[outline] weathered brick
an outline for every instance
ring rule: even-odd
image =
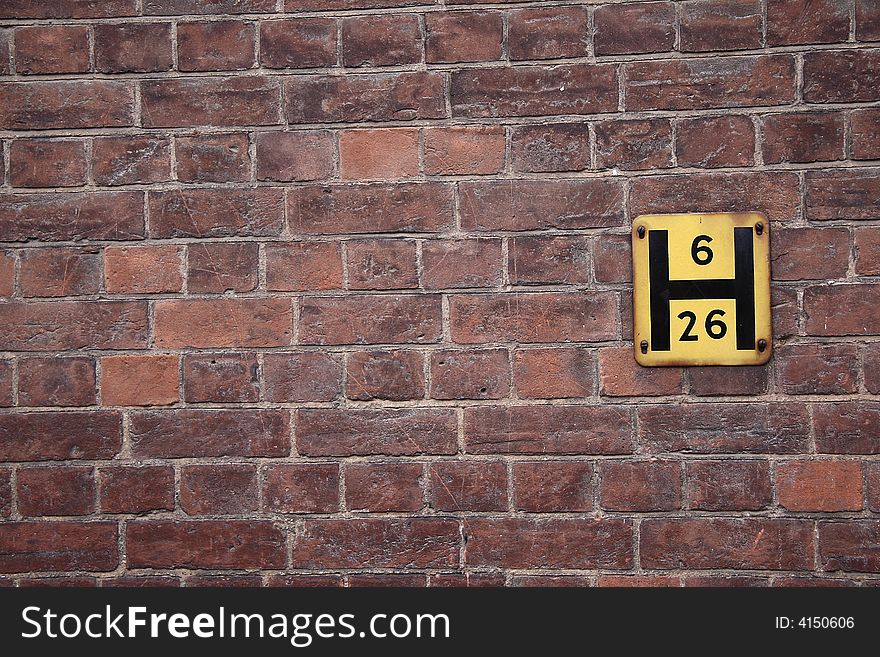
[[[270,244],[265,247],[266,261],[266,288],[273,291],[312,291],[338,289],[343,286],[343,263],[339,244],[331,242],[288,242],[281,244]]]
[[[807,172],[806,177],[806,215],[808,219],[819,220],[872,220],[880,217],[880,212],[871,201],[880,191],[880,176],[874,170],[843,170],[827,172]]]
[[[849,231],[845,229],[827,228],[794,228],[776,230],[771,241],[771,258],[773,280],[801,280],[846,278],[851,250]],[[805,258],[804,254],[814,250],[822,253],[822,258]]]
[[[422,59],[422,33],[418,18],[415,14],[400,13],[398,14],[381,14],[370,16],[360,16],[345,18],[342,22],[342,54],[343,64],[348,67],[398,65],[419,63]]]
[[[192,293],[223,293],[228,291],[241,292],[248,292],[257,288],[259,263],[258,244],[236,242],[234,243],[216,243],[190,244],[187,249],[187,290]]]
[[[856,0],[855,7],[855,30],[857,39],[861,41],[880,40],[880,4],[875,0]]]
[[[256,402],[259,398],[259,368],[255,353],[225,353],[189,354],[184,356],[183,372],[184,384],[184,399],[188,402]]]
[[[110,406],[143,406],[175,404],[178,400],[178,357],[174,355],[117,355],[101,357],[101,394],[102,404]]]
[[[431,12],[425,14],[426,40],[425,47],[426,61],[430,63],[480,61],[491,61],[501,59],[503,31],[501,12],[456,11],[454,12]]]
[[[624,283],[632,281],[631,235],[603,234],[593,240],[592,262],[593,266],[593,274],[596,281],[604,283]]]
[[[429,487],[429,503],[431,507],[440,511],[454,512],[461,511],[502,511],[507,509],[507,470],[504,462],[475,462],[445,461],[431,464],[428,471]]]
[[[12,34],[11,30],[5,29],[0,29],[0,75],[8,75],[12,74],[12,70],[10,54],[12,43]]]
[[[511,577],[510,586],[527,588],[534,587],[544,588],[551,587],[589,587],[593,585],[590,579],[584,576],[566,575],[516,575]]]
[[[786,394],[844,394],[857,392],[858,384],[858,353],[856,345],[840,344],[806,344],[802,345],[786,345],[779,348],[776,353],[777,367],[777,383]]]
[[[176,568],[253,569],[283,567],[285,562],[285,534],[269,521],[250,520],[201,521],[135,520],[127,524],[125,537],[128,563],[131,568]]]
[[[643,461],[621,462],[608,461],[601,464],[600,471],[601,482],[599,492],[602,509],[616,511],[669,511],[681,508],[681,469],[679,463],[663,461]]]
[[[342,389],[343,368],[339,359],[329,354],[316,352],[303,352],[301,353],[269,353],[264,356],[263,374],[265,382],[265,399],[274,402],[291,402],[332,401],[339,395]]]
[[[104,250],[104,278],[105,288],[108,293],[118,293],[133,294],[179,292],[182,286],[181,259],[182,254],[176,245],[145,246],[125,247],[108,246]]]
[[[0,415],[0,461],[26,461],[100,459],[113,458],[119,451],[122,444],[122,415],[112,411],[67,411]]]
[[[698,0],[682,3],[680,50],[697,52],[724,50],[757,49],[761,47],[763,23],[761,2],[757,0]]]
[[[723,460],[719,461],[705,460],[689,461],[686,466],[686,482],[685,491],[688,508],[710,511],[759,510],[768,506],[772,500],[772,494],[768,462],[761,460]]]
[[[604,121],[596,124],[596,167],[601,168],[617,167],[627,170],[666,168],[672,165],[672,133],[669,121],[658,118],[658,120],[626,120]]]
[[[806,334],[823,336],[830,335],[871,335],[880,332],[880,310],[873,301],[880,288],[874,284],[812,287],[804,290],[803,312],[806,318]]]
[[[812,461],[800,460],[781,463],[776,468],[776,482],[779,504],[790,511],[815,511],[824,512],[847,511],[858,511],[863,508],[862,473],[861,463],[854,461]]]
[[[178,24],[177,33],[178,68],[182,71],[215,71],[248,69],[255,65],[254,45],[255,37],[255,27],[253,23],[241,21],[212,21],[210,22],[183,22]]]
[[[880,48],[872,50],[854,50],[836,51],[826,50],[805,53],[803,67],[803,96],[805,101],[819,103],[848,102],[862,102],[880,99]]]
[[[654,110],[685,110],[761,106],[787,104],[795,99],[796,84],[794,58],[788,55],[774,54],[748,57],[733,57],[634,62],[626,65],[625,107],[627,111]]]
[[[278,574],[268,577],[268,585],[272,587],[294,587],[299,588],[338,587],[343,587],[344,581],[342,575],[300,574],[287,575],[283,574]]]
[[[321,180],[331,177],[335,170],[334,158],[336,149],[334,135],[330,132],[309,130],[290,132],[261,132],[256,136],[257,179],[287,182]]]
[[[397,401],[422,398],[425,392],[423,355],[419,352],[404,350],[392,351],[363,351],[350,354],[347,361],[346,394],[348,398],[365,401],[381,399]]]
[[[13,367],[11,359],[0,360],[0,407],[11,407],[13,404]]]
[[[819,523],[819,552],[823,569],[829,571],[880,572],[880,561],[874,548],[880,538],[880,521],[867,519],[841,522],[828,521]]]
[[[365,409],[305,409],[297,411],[295,424],[297,448],[300,454],[311,456],[385,455],[394,456],[424,454],[453,454],[458,451],[456,418],[453,409],[388,408],[379,410]]]
[[[880,159],[880,110],[870,109],[856,110],[851,113],[851,151],[853,159]],[[877,15],[880,17],[880,10]]]
[[[512,467],[513,505],[515,509],[528,512],[587,512],[592,510],[593,488],[592,484],[593,468],[589,463],[569,461],[529,461],[527,462],[515,462]]]
[[[763,155],[765,163],[794,162],[811,162],[825,160],[838,160],[844,158],[844,126],[843,115],[839,113],[815,112],[802,112],[794,114],[776,114],[764,117],[762,129],[763,137]]]
[[[618,81],[615,67],[607,64],[573,64],[549,68],[541,67],[516,67],[463,69],[452,72],[450,90],[453,116],[477,118],[489,117],[584,114],[617,110],[618,100]],[[546,93],[551,88],[553,93]]]
[[[258,574],[251,575],[219,574],[217,575],[195,575],[184,578],[185,584],[187,588],[194,587],[258,587],[262,585],[262,578]]]
[[[137,14],[137,0],[105,0],[101,2],[95,2],[91,0],[54,0],[50,2],[35,3],[30,0],[6,0],[0,8],[0,17],[7,18],[99,18],[133,16]]]
[[[281,190],[270,188],[252,189],[211,189],[156,191],[149,192],[150,228],[152,237],[218,237],[239,236],[262,237],[279,235],[282,229],[283,217],[283,196]]]
[[[94,139],[92,143],[92,172],[96,185],[106,185],[146,184],[171,180],[171,141],[166,137],[141,136],[129,135],[124,137],[102,137]]]
[[[93,571],[107,572],[116,569],[118,562],[118,525],[114,522],[37,521],[33,522],[4,522],[4,530],[0,535],[0,572]]]
[[[676,123],[676,140],[675,144],[676,156],[679,165],[709,168],[733,166],[749,166],[754,164],[755,144],[755,131],[751,119],[745,116],[731,115],[733,116],[703,117],[682,120]]]
[[[423,475],[423,466],[419,463],[395,462],[393,463],[353,463],[346,466],[345,475],[346,507],[352,511],[387,512],[418,512],[424,505],[421,483]]]
[[[276,0],[212,0],[207,4],[201,0],[144,0],[143,14],[173,15],[190,14],[230,14],[275,12],[276,7]]]
[[[10,183],[16,187],[54,187],[77,186],[85,184],[87,167],[84,141],[75,139],[19,139],[11,142],[9,152],[10,168],[9,173]]]
[[[639,423],[639,443],[650,452],[672,452],[719,453],[741,452],[748,453],[798,453],[806,450],[809,442],[809,419],[806,406],[798,403],[775,402],[743,404],[696,404],[642,406],[638,409]]]
[[[15,279],[16,259],[12,251],[0,250],[0,297],[9,297],[13,295],[15,287]],[[26,251],[20,251],[19,253],[26,253]]]
[[[751,518],[747,519],[699,518],[695,519],[651,519],[641,522],[640,553],[642,567],[655,569],[712,569],[785,570],[812,569],[814,565],[813,523],[809,521],[782,519]]]
[[[514,10],[509,13],[508,49],[511,60],[519,60],[550,59],[587,56],[589,43],[587,11],[582,7],[558,7],[560,8]]]
[[[691,367],[687,369],[690,394],[698,396],[715,396],[760,395],[767,391],[768,377],[768,368],[764,367],[716,366],[709,367]]]
[[[601,386],[600,394],[610,396],[652,396],[681,394],[683,369],[676,367],[650,368],[642,367],[634,360],[632,347],[623,347],[605,348],[599,351],[599,366]]]
[[[337,29],[335,20],[326,18],[304,18],[260,21],[260,61],[263,66],[270,68],[308,68],[330,66],[337,64]]]
[[[73,356],[60,358],[42,357],[23,358],[19,362],[19,378],[18,382],[19,406],[88,406],[96,403],[95,360],[90,357]]]
[[[871,401],[846,401],[837,403],[819,403],[813,405],[813,418],[817,453],[832,454],[880,454],[880,405]]]
[[[436,351],[431,354],[431,370],[430,397],[434,399],[499,399],[507,396],[509,391],[509,361],[507,351],[503,349],[481,349],[479,350],[448,350]]]
[[[528,236],[509,239],[508,267],[510,282],[514,284],[571,284],[588,282],[590,269],[589,242],[586,238],[564,236],[556,237]]]
[[[505,585],[505,576],[501,573],[443,573],[430,576],[430,587],[461,588],[486,587],[501,587]]]
[[[441,300],[439,295],[354,295],[346,297],[308,297],[303,299],[300,306],[299,341],[304,344],[373,344],[396,343],[427,343],[439,341],[441,334]]]
[[[601,6],[595,11],[594,20],[596,33],[594,38],[596,54],[600,55],[659,52],[672,50],[675,39],[675,8],[672,2],[635,2]]]
[[[504,568],[581,569],[609,568],[620,569],[631,568],[633,560],[633,547],[632,528],[629,521],[616,518],[590,519],[568,519],[468,518],[463,522],[467,540],[465,547],[465,563],[472,566],[491,566]]]
[[[171,70],[173,63],[171,36],[171,22],[154,23],[99,24],[94,26],[95,70],[105,73],[152,72]]]
[[[280,123],[280,83],[272,78],[260,76],[237,76],[233,77],[193,77],[173,79],[149,80],[141,82],[142,123],[146,127],[177,127],[269,125]]]
[[[584,342],[614,339],[617,335],[616,296],[613,292],[597,292],[582,294],[546,292],[538,293],[514,293],[503,294],[459,294],[450,297],[450,320],[453,341],[462,344],[475,344],[499,341],[513,341],[529,343],[552,342]],[[554,317],[552,322],[547,321],[547,317]]]
[[[511,160],[514,170],[524,172],[551,172],[580,171],[590,168],[590,138],[587,124],[543,124],[539,125],[513,127],[511,135]]]
[[[623,454],[631,452],[632,415],[628,410],[601,406],[580,406],[535,405],[530,406],[496,407],[485,406],[466,408],[464,416],[464,436],[467,452],[477,454]]]
[[[412,177],[419,172],[419,130],[411,128],[389,129],[348,130],[340,132],[339,141],[340,174],[343,179],[366,180],[379,180]]]
[[[592,396],[595,392],[595,355],[588,350],[577,348],[535,348],[533,349],[517,349],[514,355],[513,375],[517,396],[524,398],[567,398]]]
[[[126,81],[96,80],[81,80],[77,81],[0,82],[0,128],[14,130],[95,128],[102,127],[122,127],[134,125],[135,98],[133,85]]]
[[[680,578],[668,576],[646,575],[600,575],[597,582],[598,587],[633,588],[660,587],[664,588],[681,586]]]
[[[48,248],[25,249],[20,251],[20,278],[19,282],[22,295],[26,297],[51,297],[98,293],[101,285],[101,272],[102,258],[98,249],[93,247],[77,248],[55,247]]]
[[[142,513],[161,510],[172,510],[174,506],[174,471],[172,467],[164,465],[148,466],[120,466],[101,467],[98,471],[98,486],[101,511],[105,513]]]
[[[22,516],[78,516],[92,514],[95,509],[95,484],[93,470],[90,466],[43,466],[39,467],[25,467],[18,470],[17,479],[18,508]]]
[[[207,134],[188,137],[177,137],[175,141],[175,153],[177,165],[177,179],[183,182],[240,182],[249,180],[251,164],[247,134]]]
[[[89,71],[89,38],[87,26],[63,25],[20,26],[14,33],[15,61],[17,74],[43,74],[81,73]]]
[[[876,463],[867,463],[866,466],[867,473],[866,477],[867,487],[867,505],[870,510],[876,512],[880,509],[880,464]]]
[[[846,42],[849,36],[850,26],[850,14],[852,3],[848,0],[767,0],[767,42],[769,46],[799,44],[828,43]]]
[[[855,251],[855,270],[857,274],[866,275],[880,275],[880,230],[873,228],[860,228],[855,231],[855,237],[854,241]]]
[[[286,411],[276,410],[209,410],[181,409],[161,411],[139,411],[132,414],[130,434],[132,454],[137,458],[183,458],[225,456],[260,457],[287,456],[289,449],[289,419]]]
[[[256,511],[258,504],[258,487],[256,466],[248,464],[219,464],[215,465],[188,465],[181,468],[179,499],[181,509],[189,516],[243,514]]]
[[[864,381],[866,389],[871,393],[876,394],[880,393],[880,344],[872,343],[866,346],[864,358]]]
[[[428,289],[479,287],[494,287],[501,283],[501,241],[488,239],[458,239],[454,240],[429,240],[422,243],[422,284]]]
[[[308,463],[310,464],[280,464],[268,466],[265,471],[262,492],[262,508],[268,511],[284,513],[333,513],[339,509],[339,465],[334,463],[322,464]]]
[[[160,348],[194,347],[201,348],[250,347],[271,347],[284,346],[290,343],[292,330],[291,317],[291,300],[282,298],[254,299],[211,299],[161,300],[156,302],[154,326],[155,344]]]
[[[427,175],[484,175],[498,173],[504,167],[505,155],[505,132],[502,126],[454,126],[450,127],[425,128],[424,133],[424,170]]]

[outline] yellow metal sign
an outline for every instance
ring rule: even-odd
[[[645,366],[684,365],[757,365],[767,362],[772,351],[770,301],[769,228],[767,220],[761,213],[721,213],[717,214],[685,214],[641,215],[633,223],[634,315],[634,349],[637,362]]]

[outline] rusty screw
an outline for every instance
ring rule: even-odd
[[[646,229],[645,226],[639,226],[637,230],[638,237],[641,239],[644,239],[646,233]]]
[[[757,343],[757,347],[759,352],[764,352],[766,349],[768,345],[767,340],[763,339],[759,339]]]
[[[640,349],[642,354],[647,354],[649,345],[648,341],[644,340],[640,342]]]
[[[762,235],[764,230],[764,226],[763,222],[758,222],[755,226],[755,230],[757,235]]]

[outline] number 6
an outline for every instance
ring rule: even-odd
[[[712,237],[705,235],[699,235],[692,241],[691,252],[692,259],[699,265],[708,265],[713,259],[714,255],[712,250],[707,246],[699,246],[700,242],[712,242]]]

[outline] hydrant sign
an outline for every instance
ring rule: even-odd
[[[769,228],[767,219],[761,213],[719,213],[715,214],[685,214],[641,215],[634,221],[632,234],[634,282],[634,348],[636,361],[643,366],[692,365],[756,365],[766,363],[772,352],[770,301]]]

